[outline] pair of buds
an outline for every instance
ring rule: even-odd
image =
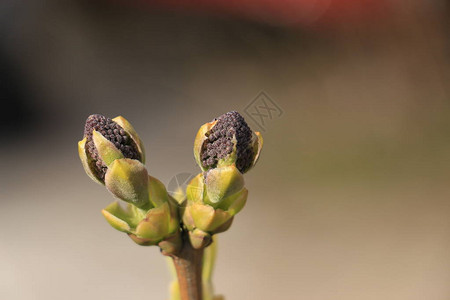
[[[208,246],[211,242],[211,235],[228,230],[234,217],[245,205],[248,193],[244,186],[243,174],[252,168],[258,159],[262,146],[261,134],[252,132],[241,115],[236,112],[229,112],[210,122],[203,125],[198,132],[194,144],[194,156],[203,172],[197,175],[188,185],[185,198],[178,202],[173,199],[159,180],[149,175],[144,165],[145,157],[143,144],[136,132],[129,122],[122,117],[110,119],[100,115],[90,115],[86,122],[83,140],[78,143],[79,155],[86,173],[95,181],[105,186],[115,197],[128,203],[126,207],[122,207],[117,201],[106,207],[102,213],[111,226],[126,233],[139,245],[157,245],[167,254],[176,253],[182,245],[181,232],[188,231],[191,245],[198,249]]]

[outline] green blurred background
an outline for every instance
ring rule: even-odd
[[[415,1],[395,6],[389,14],[375,20],[349,23],[342,20],[320,29],[306,26],[279,27],[243,18],[128,6],[100,1],[7,1],[0,5],[1,17],[0,45],[2,114],[0,193],[0,299],[168,299],[169,273],[157,248],[139,247],[107,224],[99,211],[114,199],[106,190],[92,182],[83,172],[75,145],[82,138],[83,124],[88,114],[99,113],[112,117],[122,115],[132,122],[146,145],[148,171],[167,184],[178,174],[199,172],[192,155],[193,139],[200,125],[229,110],[240,111],[254,130],[262,129],[244,112],[263,90],[282,111],[281,116],[266,117],[262,134],[266,142],[258,165],[244,177],[250,193],[248,202],[229,231],[219,236],[219,255],[215,276],[216,291],[233,300],[307,299],[312,300],[450,300],[450,70],[449,5],[442,1]]]

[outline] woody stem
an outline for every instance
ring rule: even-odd
[[[181,300],[203,300],[202,289],[202,271],[203,249],[197,250],[191,246],[187,232],[183,233],[183,245],[179,253],[173,256],[172,257],[177,274],[180,291]]]

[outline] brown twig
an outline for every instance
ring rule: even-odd
[[[172,255],[172,257],[177,274],[180,291],[181,300],[203,300],[202,289],[202,271],[203,253],[203,249],[198,250],[193,248],[190,243],[186,232],[183,236],[183,245],[180,251],[176,255]]]

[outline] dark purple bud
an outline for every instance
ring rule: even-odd
[[[227,158],[234,150],[234,145],[236,149],[236,159],[235,163],[238,170],[242,173],[246,172],[252,165],[254,157],[254,153],[252,143],[252,132],[242,116],[237,111],[232,111],[222,115],[216,119],[216,124],[204,135],[207,137],[202,146],[200,154],[201,163],[203,167],[208,169],[217,167],[219,160]]]
[[[84,135],[86,138],[85,148],[90,167],[98,178],[102,181],[104,180],[107,169],[106,165],[101,159],[93,141],[93,129],[100,133],[120,150],[125,158],[135,159],[141,161],[142,158],[137,146],[133,140],[123,128],[111,119],[99,114],[93,114],[88,117],[85,124]]]

